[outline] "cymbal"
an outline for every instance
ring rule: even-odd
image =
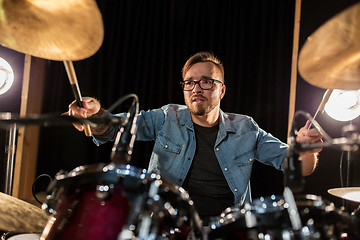
[[[31,0],[2,0],[0,7],[0,44],[8,48],[27,54],[42,58],[61,61],[66,60],[79,60],[87,58],[94,54],[100,47],[103,41],[104,32],[102,18],[101,14],[94,0]]]
[[[336,89],[351,90],[360,89],[360,2],[346,9],[331,19],[321,26],[311,35],[307,39],[300,52],[298,66],[299,72],[306,81],[315,86],[326,89]]]
[[[348,187],[344,188],[337,188],[329,189],[328,192],[329,193],[335,196],[348,200],[358,202],[360,202],[360,187]]]
[[[0,192],[0,229],[4,231],[8,231],[25,232],[29,233],[33,232],[35,233],[42,232],[47,222],[48,216],[44,211],[37,207],[26,202]]]

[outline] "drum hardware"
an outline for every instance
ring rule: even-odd
[[[159,187],[162,183],[160,179],[155,179],[150,185],[149,191],[148,194],[148,200],[146,201],[146,205],[147,209],[142,213],[140,211],[140,216],[139,238],[142,239],[155,239],[155,238],[158,234],[157,229],[159,225],[158,217],[164,217],[161,212],[161,206],[159,206],[160,196],[158,195],[159,191]],[[151,226],[152,224],[153,222],[153,226]]]
[[[107,184],[103,185],[100,185],[96,186],[96,196],[97,196],[99,200],[103,200],[104,201],[110,197],[114,189],[114,185],[112,184]]]
[[[296,204],[294,196],[289,187],[285,187],[283,192],[284,198],[286,202],[288,205],[287,209],[291,224],[294,231],[299,231],[302,227],[301,219],[300,218]]]
[[[6,167],[5,165],[6,171],[5,184],[3,192],[9,195],[12,195],[13,185],[13,179],[15,160],[16,144],[17,128],[16,124],[11,124],[9,128],[7,130],[6,136],[6,140],[7,144],[5,148],[5,159]],[[12,113],[9,112],[5,113],[0,113],[0,117],[3,118],[7,119],[11,118],[11,114]]]

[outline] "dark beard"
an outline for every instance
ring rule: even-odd
[[[190,102],[188,103],[185,101],[186,104],[191,113],[197,116],[203,116],[207,114],[213,110],[216,106],[197,107],[192,107],[191,103],[191,99],[189,100]],[[206,100],[204,101],[208,101],[208,99],[203,96],[200,96]]]
[[[190,109],[190,111],[195,115],[200,116],[204,116],[206,114],[206,110],[203,108],[198,109],[200,108],[196,109],[198,110]]]

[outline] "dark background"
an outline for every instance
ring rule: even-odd
[[[295,1],[283,0],[255,0],[249,1],[227,0],[200,0],[196,1],[156,0],[97,0],[98,5],[103,17],[105,33],[103,45],[97,53],[90,58],[74,63],[82,95],[95,97],[101,100],[103,106],[107,108],[119,98],[132,92],[139,96],[140,108],[145,110],[160,107],[169,103],[183,103],[182,91],[179,84],[181,77],[180,71],[185,61],[193,54],[199,51],[211,51],[223,61],[225,69],[225,81],[227,91],[220,107],[226,112],[235,112],[252,116],[262,128],[285,142],[287,137],[289,95],[294,21]],[[108,162],[112,143],[97,147],[82,133],[69,126],[41,127],[37,172],[37,176],[44,173],[54,176],[60,169],[70,170],[78,166],[103,162]],[[328,148],[322,151],[318,168],[313,175],[305,178],[306,182],[303,193],[311,193],[335,202],[338,207],[345,203],[325,192],[330,188],[340,187],[339,167],[341,150]],[[67,106],[74,98],[62,62],[48,61],[46,72],[45,91],[43,98],[43,113],[61,113],[67,111]],[[322,24],[347,7],[359,1],[327,0],[302,0],[300,48],[308,36]],[[252,188],[253,198],[283,193],[283,174],[270,167],[255,163],[252,176]],[[296,109],[306,111],[313,115],[320,102],[325,90],[312,86],[298,76]],[[19,112],[20,100],[20,90],[13,90],[0,96],[0,112]],[[146,168],[152,147],[152,143],[136,142],[132,164],[141,168]],[[341,136],[341,127],[346,124],[333,121],[324,114],[318,119],[323,128],[333,137]],[[0,47],[1,56],[13,64],[23,66],[22,54]],[[21,85],[22,72],[16,72],[16,84]],[[129,104],[124,104],[115,111],[127,111]]]

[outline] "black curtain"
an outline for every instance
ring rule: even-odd
[[[211,51],[223,61],[225,69],[225,82],[227,90],[221,106],[224,111],[240,113],[252,116],[261,127],[286,142],[292,46],[295,0],[254,0],[250,1],[228,0],[199,0],[195,1],[185,0],[97,0],[98,5],[103,17],[105,33],[103,45],[95,55],[82,61],[74,62],[82,95],[99,98],[104,108],[108,107],[119,98],[129,93],[134,93],[139,96],[140,108],[145,110],[160,107],[168,103],[184,103],[180,86],[182,66],[189,56],[199,51]],[[96,147],[91,140],[70,126],[54,126],[41,129],[37,174],[47,173],[53,176],[59,169],[70,170],[78,166],[109,161],[111,143]],[[48,65],[44,99],[43,112],[65,112],[69,103],[74,99],[62,62],[49,61]],[[270,195],[282,193],[282,173],[263,165],[255,164],[252,179],[253,197]],[[132,164],[139,167],[145,167],[151,153],[152,143],[141,143],[136,143]],[[127,111],[128,106],[125,104],[116,111]]]

